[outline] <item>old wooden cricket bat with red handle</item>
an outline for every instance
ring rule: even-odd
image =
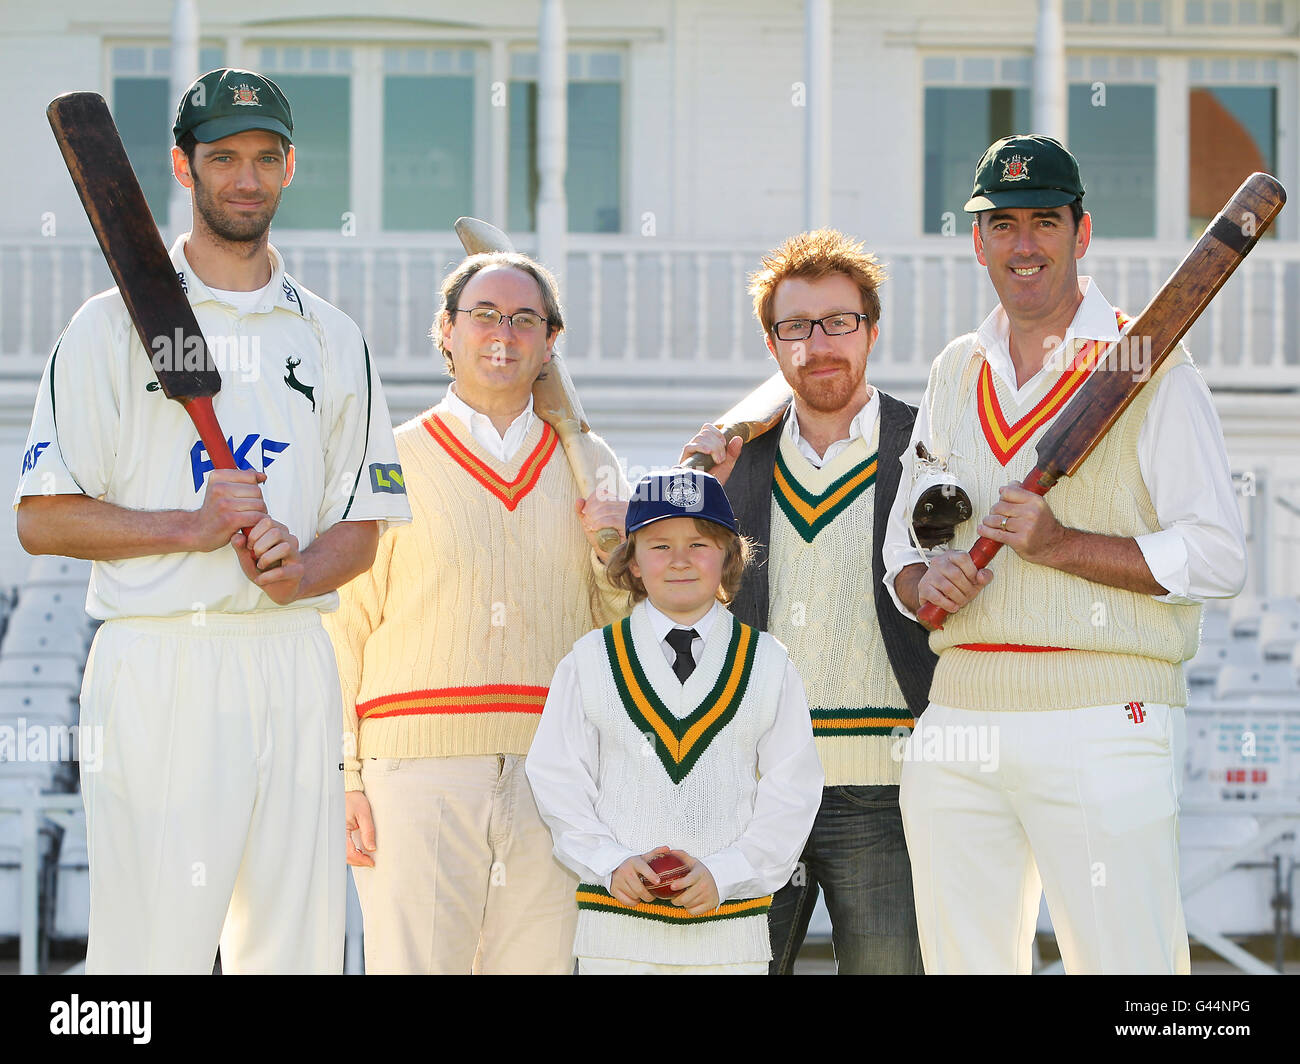
[[[1037,464],[1021,486],[1042,496],[1062,477],[1074,474],[1212,299],[1276,217],[1286,199],[1284,187],[1271,175],[1256,173],[1247,178],[1178,267],[1138,317],[1131,321],[1118,341],[1108,347],[1088,379],[1037,445]],[[1149,338],[1151,358],[1143,374],[1117,368],[1133,361],[1116,357],[1122,343],[1144,352]],[[978,568],[985,568],[1000,549],[1002,544],[981,536],[968,552]],[[918,619],[930,629],[939,629],[948,613],[934,603],[927,603],[917,612]]]
[[[212,397],[221,389],[221,379],[128,158],[106,102],[97,92],[74,92],[58,96],[47,108],[48,120],[93,229],[165,396],[181,403],[194,424],[215,469],[239,468],[213,410]]]

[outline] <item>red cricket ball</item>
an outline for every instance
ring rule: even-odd
[[[690,868],[676,854],[664,853],[649,859],[647,863],[660,879],[659,885],[651,885],[644,876],[640,877],[648,892],[657,898],[670,899],[680,892],[673,889],[670,883],[689,874]]]

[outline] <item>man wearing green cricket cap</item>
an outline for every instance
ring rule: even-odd
[[[993,143],[978,165],[970,201],[976,258],[987,270],[1000,303],[977,330],[951,342],[934,363],[912,434],[966,486],[976,515],[958,527],[948,550],[924,553],[909,543],[906,474],[894,506],[884,548],[886,585],[905,615],[933,602],[951,614],[929,640],[939,657],[926,710],[905,748],[900,801],[911,860],[923,960],[928,973],[1028,973],[1040,895],[1045,892],[1066,971],[1073,973],[1186,973],[1189,951],[1178,881],[1177,827],[1185,728],[1183,662],[1196,652],[1202,600],[1236,595],[1245,580],[1245,544],[1219,421],[1206,385],[1181,346],[1151,373],[1148,352],[1126,342],[1112,361],[1098,362],[1126,320],[1077,269],[1093,230],[1076,159],[1061,143],[1044,135],[1016,135]],[[1048,500],[1019,486],[1036,462],[1035,445],[1093,369],[1151,376],[1074,476],[1061,480]],[[1007,546],[989,569],[977,570],[967,551],[980,535]],[[916,447],[903,452],[906,472]]]
[[[222,970],[233,973],[338,973],[342,967],[345,883],[340,687],[334,653],[319,616],[337,607],[336,588],[370,567],[383,530],[411,519],[386,403],[357,325],[288,275],[267,231],[294,169],[290,104],[270,79],[244,70],[218,70],[196,80],[179,103],[172,160],[176,180],[193,191],[193,226],[172,246],[171,259],[223,380],[213,405],[240,469],[216,471],[184,410],[160,393],[150,361],[184,356],[163,336],[146,352],[116,289],[91,298],[70,322],[41,380],[32,429],[34,453],[16,496],[19,537],[27,551],[94,559],[86,610],[102,620],[84,676],[81,724],[104,735],[99,770],[82,767],[91,879],[87,973],[209,973],[220,942]]]

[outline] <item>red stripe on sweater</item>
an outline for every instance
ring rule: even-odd
[[[552,426],[544,423],[542,436],[535,448],[524,461],[515,480],[508,481],[470,451],[437,415],[432,415],[424,421],[425,428],[455,462],[463,468],[479,483],[502,502],[512,513],[526,495],[535,487],[545,466],[555,451],[558,436]]]

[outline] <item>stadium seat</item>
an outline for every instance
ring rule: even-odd
[[[89,582],[92,564],[89,560],[74,559],[55,556],[42,556],[34,559],[23,583],[24,587],[48,585],[81,587],[83,593]]]
[[[39,587],[25,590],[18,606],[10,617],[3,649],[4,656],[61,656],[73,658],[84,664],[93,622],[85,612],[80,598],[73,589],[63,588]]]
[[[89,907],[89,872],[84,817],[76,816],[64,830],[59,848],[52,934],[56,940],[86,940],[88,933]]]
[[[78,699],[65,687],[36,687],[6,688],[0,687],[0,724],[13,724],[20,719],[32,723],[68,725],[77,723],[79,715]]]
[[[1260,646],[1266,660],[1291,660],[1294,647],[1300,640],[1300,616],[1287,616],[1277,613],[1272,613],[1264,616],[1261,620],[1258,636]]]
[[[1232,635],[1238,638],[1252,638],[1257,635],[1263,618],[1274,615],[1300,617],[1300,600],[1293,597],[1265,597],[1245,595],[1239,595],[1232,602],[1229,613],[1229,624]]]
[[[1213,683],[1222,669],[1228,665],[1251,666],[1263,664],[1258,643],[1254,640],[1239,639],[1214,643],[1203,642],[1195,657],[1188,661],[1185,666],[1189,684]]]
[[[77,693],[81,685],[81,664],[68,657],[62,656],[46,658],[38,657],[0,655],[0,689],[26,687],[61,687]]]
[[[1285,664],[1262,664],[1255,665],[1227,665],[1220,671],[1216,685],[1215,696],[1220,701],[1236,699],[1256,699],[1262,696],[1273,698],[1300,697],[1300,689],[1293,667]]]

